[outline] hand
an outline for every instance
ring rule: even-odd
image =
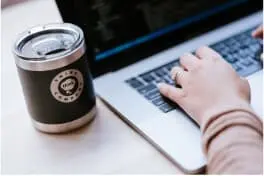
[[[263,38],[263,25],[260,25],[257,29],[252,32],[252,36],[256,38]]]
[[[250,88],[247,80],[240,77],[226,61],[215,51],[207,47],[201,47],[196,52],[196,56],[188,53],[179,58],[181,67],[174,67],[171,71],[172,79],[181,86],[181,89],[161,82],[158,86],[161,93],[176,103],[184,109],[186,113],[190,115],[197,123],[201,125],[204,119],[210,118],[226,111],[238,108],[249,107],[250,97]]]

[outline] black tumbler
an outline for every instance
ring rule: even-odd
[[[70,131],[86,124],[94,118],[96,113],[95,93],[93,89],[92,78],[89,70],[84,38],[82,30],[78,27],[71,24],[64,23],[62,24],[52,24],[36,26],[21,34],[15,43],[14,50],[15,59],[27,106],[34,125],[38,130],[49,133],[60,133]]]

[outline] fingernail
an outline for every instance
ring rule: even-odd
[[[175,69],[175,67],[173,67],[172,69],[171,67],[170,74],[174,74],[173,73]]]
[[[171,79],[174,80],[175,80],[176,77],[176,73],[173,71],[171,71]]]
[[[159,90],[163,87],[164,83],[157,83],[157,86]]]

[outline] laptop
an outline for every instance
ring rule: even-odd
[[[206,165],[206,160],[201,148],[201,134],[198,125],[175,104],[161,96],[156,86],[157,82],[163,81],[169,84],[174,84],[169,75],[170,68],[178,64],[178,57],[186,52],[194,52],[199,46],[208,45],[220,53],[226,61],[230,63],[240,76],[245,77],[249,80],[252,92],[252,105],[258,115],[262,116],[262,63],[259,58],[262,51],[262,41],[251,37],[252,30],[262,23],[262,0],[216,0],[212,1],[206,0],[119,0],[94,0],[90,1],[84,0],[56,0],[58,8],[64,21],[76,24],[82,28],[85,34],[88,57],[92,74],[94,78],[94,84],[96,93],[121,116],[124,121],[132,127],[171,161],[188,173],[196,173],[202,171]]]

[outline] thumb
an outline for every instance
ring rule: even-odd
[[[157,87],[159,88],[160,93],[164,96],[168,98],[174,102],[178,104],[181,104],[181,101],[184,96],[184,92],[181,88],[177,88],[173,86],[163,83],[159,83],[158,85],[157,83]]]

